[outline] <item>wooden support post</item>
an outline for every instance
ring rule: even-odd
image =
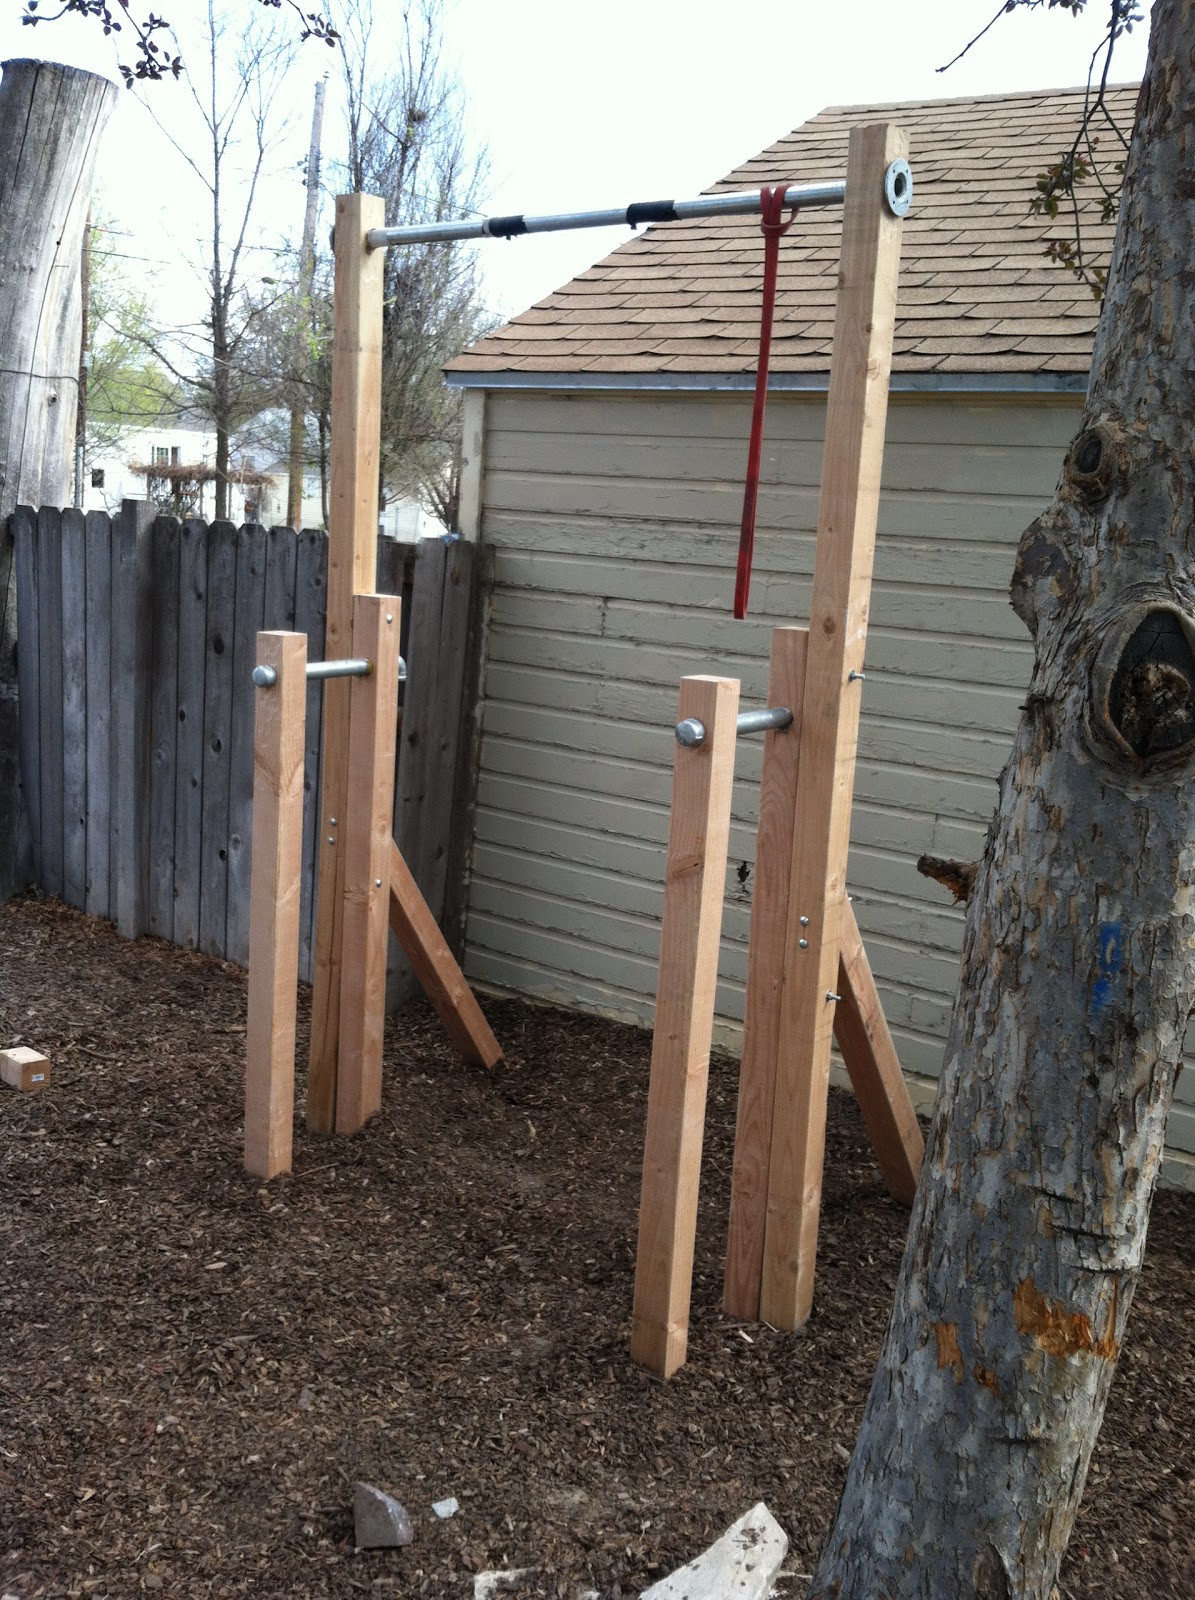
[[[246,1172],[267,1179],[291,1170],[303,815],[307,638],[302,633],[260,632],[257,636],[257,663],[275,668],[276,684],[256,690],[245,1105],[244,1164]]]
[[[391,839],[389,851],[390,926],[422,988],[437,1013],[460,1057],[470,1064],[491,1068],[503,1059],[502,1052],[469,985],[419,889],[397,845]]]
[[[894,1199],[911,1206],[922,1166],[924,1142],[850,902],[843,907],[838,989],[841,998],[835,1010],[835,1034],[884,1180]]]
[[[351,680],[350,734],[345,813],[338,849],[343,853],[344,909],[336,1110],[336,1133],[354,1134],[380,1109],[386,985],[387,921],[390,882],[401,600],[392,596],[358,595],[355,599],[351,655],[373,662],[371,674]]]
[[[786,943],[786,978],[782,1006],[760,1313],[774,1327],[791,1329],[803,1324],[811,1308],[820,1204],[829,1070],[859,715],[860,684],[849,676],[863,667],[894,322],[901,228],[884,201],[884,175],[891,161],[906,154],[907,140],[888,124],[853,129],[850,137],[841,263],[828,403],[797,796],[801,825],[794,837]]]
[[[773,630],[767,704],[792,708],[795,716],[789,729],[768,732],[764,745],[749,943],[748,971],[724,1289],[724,1308],[729,1315],[754,1320],[758,1317],[785,955],[787,915],[808,636],[807,628],[787,627]]]
[[[707,734],[701,746],[676,748],[638,1236],[631,1349],[633,1359],[667,1379],[685,1360],[705,1106],[728,846],[739,686],[736,680],[695,676],[682,679],[677,717],[701,719]]]
[[[378,502],[381,354],[384,251],[367,252],[364,238],[371,228],[385,226],[383,199],[353,194],[336,201],[332,408],[332,440],[325,659],[348,656],[351,636],[353,595],[371,592],[375,587]],[[343,821],[348,779],[350,691],[346,680],[330,680],[325,687],[320,814],[317,842],[319,852],[311,1032],[306,1119],[311,1132],[331,1133],[336,1115],[343,892],[343,850],[326,842],[337,837]]]

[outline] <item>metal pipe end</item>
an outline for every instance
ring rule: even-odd
[[[275,668],[265,665],[256,665],[252,673],[252,681],[257,688],[264,688],[274,686],[277,681],[277,673]]]
[[[706,735],[705,724],[698,718],[687,718],[676,724],[675,735],[678,744],[686,748],[694,748],[699,746],[704,742]]]
[[[890,164],[885,175],[885,197],[891,213],[897,217],[904,217],[911,207],[913,192],[913,180],[909,162],[901,157]]]

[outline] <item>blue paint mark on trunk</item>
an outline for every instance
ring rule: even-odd
[[[1102,923],[1099,930],[1099,949],[1096,978],[1092,992],[1090,1011],[1093,1017],[1099,1017],[1114,1000],[1117,988],[1117,981],[1122,967],[1125,945],[1124,927],[1120,920]]]

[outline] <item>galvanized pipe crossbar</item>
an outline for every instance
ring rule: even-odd
[[[309,662],[306,667],[307,679],[329,679],[333,678],[367,676],[373,671],[373,663],[365,658],[341,658],[325,661]],[[272,687],[277,683],[277,673],[273,667],[259,665],[254,668],[252,676],[253,683],[259,688]],[[405,664],[400,656],[399,665],[399,680],[405,679]]]
[[[764,709],[739,713],[736,720],[736,734],[743,734],[787,729],[793,722],[793,712],[787,707],[772,707]],[[687,718],[675,725],[675,736],[678,743],[687,748],[699,747],[705,740],[706,730],[704,723],[698,718]]]
[[[527,216],[523,214],[372,229],[365,235],[368,250],[396,245],[490,238],[510,239],[528,234],[556,232],[615,226],[630,226],[742,215],[759,215],[762,205],[760,190],[703,195],[687,200],[665,200],[633,203],[627,206],[566,213]],[[785,208],[809,209],[842,204],[847,189],[844,179],[790,185],[785,191]],[[893,215],[904,216],[910,208],[913,190],[912,174],[907,161],[899,159],[891,163],[885,175],[884,196]]]
[[[635,203],[625,207],[542,215],[519,215],[403,226],[370,230],[365,239],[370,250],[395,245],[489,238],[511,239],[522,235],[615,226],[637,227],[642,224],[670,222],[702,218],[759,214],[761,207],[760,192],[731,192],[685,200]],[[804,209],[842,204],[845,194],[845,180],[793,185],[786,190],[785,205]]]

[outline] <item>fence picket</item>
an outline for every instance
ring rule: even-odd
[[[36,514],[30,507],[19,507],[11,519],[16,569],[19,644],[17,658],[21,779],[31,836],[32,864],[36,883],[42,883],[39,721],[41,701],[40,692],[40,641],[38,529]]]
[[[105,512],[88,512],[85,521],[86,600],[85,607],[87,820],[86,825],[87,876],[85,910],[92,915],[107,917],[112,912],[111,869],[112,780],[111,747],[112,684],[111,679],[111,520]]]
[[[299,952],[299,970],[302,981],[311,982],[315,908],[316,858],[316,830],[318,825],[320,762],[323,696],[320,684],[312,682],[307,692],[304,780],[304,813]],[[321,531],[305,530],[298,535],[296,554],[295,607],[294,628],[308,637],[308,661],[324,660],[327,589],[327,536]]]
[[[61,897],[63,890],[63,661],[62,642],[63,630],[61,549],[61,510],[43,506],[38,512],[39,683],[40,687],[39,738],[41,781],[41,811],[42,885],[49,894]]]
[[[207,532],[207,636],[203,722],[203,781],[199,924],[199,948],[207,954],[222,956],[225,948],[228,881],[229,787],[235,611],[237,529],[229,522],[213,522]]]
[[[247,966],[249,952],[251,835],[254,776],[254,691],[251,674],[256,661],[256,635],[264,626],[268,544],[267,530],[259,525],[245,525],[238,532],[231,684],[227,901],[224,953],[227,959]]]
[[[148,931],[170,940],[173,936],[175,908],[175,816],[177,783],[179,610],[180,524],[174,518],[158,517],[151,530],[151,584],[153,620],[150,746],[151,750],[149,874],[147,906]]]
[[[85,908],[87,885],[87,788],[86,735],[87,701],[86,666],[86,525],[83,511],[69,508],[61,513],[61,584],[63,615],[62,649],[63,815],[63,899],[79,909]]]
[[[207,644],[207,524],[197,519],[187,519],[179,532],[176,776],[174,852],[174,943],[187,948],[198,948],[200,932],[204,753],[204,709]]]
[[[148,850],[149,768],[149,684],[151,629],[149,605],[149,538],[154,508],[146,501],[125,500],[112,529],[112,616],[118,620],[112,636],[113,731],[112,736],[112,862],[114,878],[113,909],[120,935],[131,939],[144,931]]]

